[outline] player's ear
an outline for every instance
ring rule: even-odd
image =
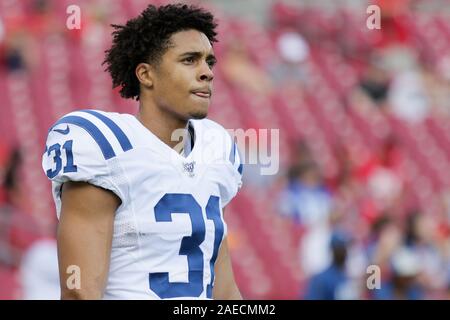
[[[151,64],[145,63],[139,63],[135,70],[135,73],[140,83],[146,87],[149,88],[153,87],[153,70],[150,65]]]

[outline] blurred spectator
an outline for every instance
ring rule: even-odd
[[[445,245],[442,249],[436,241],[437,231],[437,226],[432,218],[417,211],[407,216],[404,232],[389,214],[382,216],[374,223],[372,236],[367,249],[371,263],[380,267],[383,281],[380,289],[369,291],[369,297],[379,299],[407,299],[440,298],[446,288],[448,262],[445,252]]]
[[[297,165],[300,165],[313,162],[314,160],[311,150],[306,140],[301,140],[292,144],[295,146],[293,147],[292,162],[295,165],[291,167],[293,168]]]
[[[1,179],[2,202],[0,202],[0,263],[10,266],[14,266],[18,263],[19,258],[13,247],[11,244],[11,233],[15,212],[17,211],[15,207],[17,191],[17,181],[18,169],[20,165],[20,154],[18,150],[13,151],[13,152],[7,155],[4,149],[5,154],[2,158],[6,158],[2,162]]]
[[[346,222],[352,227],[357,228],[361,237],[365,233],[364,228],[361,228],[361,219],[359,207],[365,193],[364,184],[358,179],[357,172],[357,167],[356,163],[359,159],[354,159],[348,146],[338,145],[335,149],[335,155],[338,165],[338,170],[336,175],[330,179],[329,183],[332,188],[335,195],[335,202],[340,211],[344,213]]]
[[[56,19],[52,1],[48,0],[33,0],[27,2],[24,11],[12,16],[5,18],[5,31],[2,63],[8,71],[14,72],[19,71],[28,71],[40,66],[38,62],[40,58],[39,50],[36,43],[45,39],[47,35],[59,32],[65,28],[65,24]]]
[[[424,75],[425,86],[426,86],[432,108],[433,115],[438,118],[441,117],[447,118],[450,117],[450,55],[444,57],[437,63],[437,67],[431,67],[427,69]]]
[[[58,32],[64,28],[66,25],[61,23],[56,19],[55,14],[56,11],[53,7],[53,0],[31,0],[30,3],[29,9],[25,18],[25,26],[28,32],[32,33],[36,36],[41,37],[47,34]]]
[[[445,290],[447,278],[447,269],[445,256],[441,250],[445,250],[445,247],[441,248],[437,241],[438,237],[438,231],[436,222],[433,218],[418,211],[410,214],[406,221],[405,239],[404,243],[407,248],[416,254],[420,261],[421,267],[421,272],[418,279],[422,286],[428,289],[430,293],[434,291]]]
[[[279,27],[293,27],[297,26],[301,16],[300,12],[299,7],[290,4],[286,1],[282,0],[277,0],[272,2],[271,9],[270,7],[269,13],[273,24]]]
[[[291,216],[299,223],[309,226],[318,221],[327,220],[331,206],[331,195],[324,183],[318,166],[313,162],[309,162],[291,167],[289,171],[288,184],[283,194],[282,211],[285,214]]]
[[[270,94],[272,90],[272,84],[267,74],[259,67],[255,64],[249,56],[244,44],[240,41],[235,39],[228,44],[221,62],[222,70],[226,80],[228,81],[241,91],[253,93],[253,94],[266,95]]]
[[[308,80],[308,71],[307,62],[309,55],[309,46],[305,39],[298,33],[294,31],[285,31],[280,34],[277,39],[277,45],[278,53],[281,58],[280,61],[275,61],[269,68],[273,83],[279,88],[283,89],[283,91],[290,92],[290,90],[297,91],[302,91]]]
[[[388,94],[390,83],[389,75],[379,56],[373,55],[359,83],[359,92],[370,99],[375,105],[381,108],[384,108]]]
[[[386,275],[390,273],[390,260],[393,254],[399,247],[402,241],[402,235],[401,230],[389,212],[385,212],[384,214],[379,216],[374,222],[372,226],[372,231],[367,244],[367,252],[369,262],[380,267],[382,273]]]
[[[382,143],[372,155],[356,169],[358,179],[365,185],[366,195],[363,206],[362,215],[371,220],[382,211],[389,210],[399,210],[398,205],[402,198],[404,190],[403,153],[398,141],[394,136],[390,135],[384,139]]]
[[[17,36],[10,37],[6,43],[5,54],[4,61],[6,69],[11,72],[25,70],[27,69],[26,46],[26,41],[23,35],[15,35]]]
[[[0,207],[0,265],[14,266],[16,260],[12,249],[10,245],[9,236],[10,227],[11,223],[11,217],[12,213],[10,209],[4,206]]]
[[[305,299],[314,300],[330,300],[353,299],[357,299],[356,295],[357,291],[353,285],[346,269],[346,265],[350,240],[348,235],[339,231],[337,231],[332,234],[330,244],[332,255],[332,262],[325,270],[311,277],[309,281],[307,290],[305,295]]]
[[[5,187],[4,183],[5,179],[6,172],[8,167],[9,157],[10,152],[9,148],[6,143],[2,143],[1,139],[0,142],[0,206],[4,205],[7,199]]]
[[[409,12],[410,8],[411,0],[398,0],[394,1],[384,0],[378,0],[374,3],[379,6],[381,10],[381,37],[377,40],[376,46],[381,47],[396,46],[402,44],[407,44],[411,39],[411,33],[407,24],[405,21],[404,16]]]
[[[373,298],[384,300],[415,300],[424,298],[424,291],[422,286],[418,282],[418,276],[421,270],[421,260],[413,251],[405,247],[401,247],[394,252],[391,259],[392,273],[388,280],[381,283],[381,288],[372,291],[373,293]]]
[[[88,5],[85,14],[82,15],[82,27],[80,31],[82,35],[82,40],[85,50],[99,50],[102,54],[108,44],[107,40],[109,35],[108,22],[107,20],[111,10],[109,6],[100,5],[100,3],[93,2]]]
[[[332,203],[331,193],[325,185],[318,166],[313,162],[307,162],[302,164],[293,166],[289,171],[289,177],[288,184],[281,194],[280,201],[280,210],[283,214],[291,217],[305,229],[305,233],[302,238],[300,246],[300,260],[302,264],[302,269],[307,276],[323,270],[329,262],[329,256],[328,243],[330,234],[329,225],[330,214]]]
[[[21,193],[19,181],[19,170],[22,164],[22,159],[20,149],[17,148],[12,151],[9,159],[6,168],[4,176],[3,184],[6,194],[6,203],[13,206],[19,207],[21,202]]]
[[[389,93],[389,103],[392,111],[395,116],[407,122],[415,123],[420,122],[428,115],[430,108],[430,100],[424,82],[424,76],[422,68],[418,66],[418,68],[405,71],[395,75],[392,81]]]
[[[35,242],[33,244],[24,254],[20,267],[20,281],[22,288],[22,298],[26,300],[59,300],[60,296],[59,273],[58,268],[57,249],[56,240],[52,239],[43,239]]]
[[[22,211],[23,206],[22,185],[19,178],[19,174],[22,163],[21,154],[19,149],[13,149],[7,162],[3,176],[2,187],[4,191],[4,201],[0,207],[0,262],[13,267],[18,265],[21,257],[22,251],[28,247],[39,235],[40,230],[37,226],[36,222],[32,216]]]

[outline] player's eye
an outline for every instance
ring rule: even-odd
[[[207,62],[210,68],[213,68],[215,65],[217,61],[213,59],[209,60]]]
[[[183,59],[183,63],[184,62],[187,64],[191,64],[195,62],[195,58],[193,57],[187,57]]]

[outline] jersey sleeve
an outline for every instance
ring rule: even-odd
[[[242,186],[242,178],[244,166],[243,165],[243,160],[240,152],[238,148],[237,144],[231,136],[227,134],[229,138],[225,146],[226,150],[225,154],[226,156],[225,161],[227,165],[227,173],[224,179],[225,183],[221,191],[222,207],[225,207],[236,195]]]
[[[61,205],[61,192],[63,184],[68,181],[82,181],[111,191],[117,195],[123,203],[126,201],[125,194],[121,185],[120,175],[117,171],[113,156],[114,152],[107,140],[95,126],[89,126],[87,122],[75,117],[70,117],[71,123],[64,122],[58,123],[51,128],[48,134],[44,153],[42,157],[42,166],[45,174],[52,183],[52,192],[55,203],[58,219],[60,215]]]

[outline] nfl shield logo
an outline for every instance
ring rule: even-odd
[[[188,173],[189,177],[194,177],[195,174],[194,173],[195,161],[191,161],[193,162],[185,163],[184,162],[183,167],[184,171]]]

